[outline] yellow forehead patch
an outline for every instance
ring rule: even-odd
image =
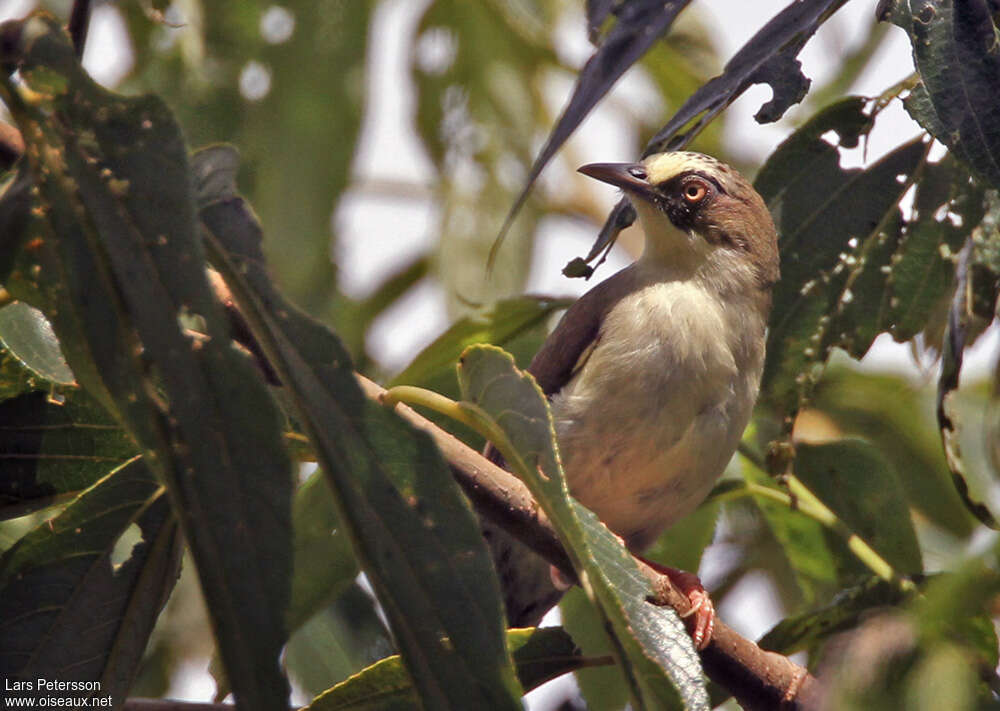
[[[732,192],[740,178],[736,172],[726,164],[713,157],[701,153],[685,151],[678,151],[653,154],[642,161],[648,171],[648,179],[650,183],[656,185],[688,171],[699,171],[710,175],[717,180],[727,192]]]

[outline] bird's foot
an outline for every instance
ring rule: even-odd
[[[681,615],[684,620],[695,646],[698,651],[704,650],[710,643],[714,629],[715,615],[714,605],[697,575],[641,558],[646,563],[655,570],[668,577],[673,584],[687,597],[691,604],[690,609]]]

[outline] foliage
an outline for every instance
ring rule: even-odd
[[[366,188],[352,167],[370,115],[370,50],[389,2],[130,3],[113,10],[130,36],[136,61],[117,92],[100,87],[85,73],[59,20],[43,12],[0,26],[0,97],[25,142],[23,157],[3,176],[0,225],[0,676],[99,682],[116,703],[174,672],[184,652],[169,630],[190,613],[166,602],[197,576],[217,651],[218,681],[247,710],[285,707],[292,683],[315,699],[310,708],[518,708],[520,695],[551,678],[574,672],[592,708],[706,708],[710,705],[698,657],[674,612],[647,603],[650,590],[621,544],[567,493],[545,398],[522,370],[565,299],[521,296],[543,214],[589,219],[600,239],[568,272],[584,275],[634,216],[623,200],[607,219],[568,173],[581,149],[570,137],[626,71],[636,65],[671,115],[661,126],[619,110],[621,128],[650,139],[644,153],[689,145],[723,155],[725,110],[754,84],[772,89],[756,120],[775,121],[802,101],[799,122],[761,166],[748,166],[779,227],[782,277],[775,291],[761,401],[736,460],[703,509],[665,535],[650,554],[666,564],[695,567],[713,538],[736,551],[714,596],[724,611],[748,576],[766,577],[779,596],[784,618],[760,643],[785,654],[803,650],[841,708],[924,707],[931,692],[948,708],[981,708],[995,702],[997,645],[992,619],[1000,589],[993,505],[1000,417],[981,418],[998,386],[959,384],[963,353],[994,319],[1000,287],[1000,92],[998,6],[988,0],[882,2],[867,40],[822,87],[813,87],[796,57],[846,0],[792,1],[723,64],[710,49],[694,2],[431,1],[420,9],[405,37],[411,129],[429,160],[435,243],[359,299],[347,296],[332,255],[345,235],[333,213],[346,194]],[[458,401],[438,423],[477,445],[487,430],[559,533],[584,589],[563,604],[565,629],[504,630],[500,592],[474,513],[431,438],[362,393],[353,371],[385,377],[367,338],[379,317],[398,306],[417,283],[444,289],[456,321],[387,383],[426,386]],[[850,368],[881,335],[943,357],[938,392]],[[890,31],[910,36],[916,72],[878,97],[848,95],[846,88]],[[857,167],[847,167],[846,152],[866,144],[897,100],[922,132]],[[580,70],[566,65],[554,38],[568,26],[589,34],[595,51]],[[549,105],[554,80],[576,79],[558,118]],[[565,175],[558,186],[534,184],[548,164]],[[184,550],[195,576],[177,579]]]

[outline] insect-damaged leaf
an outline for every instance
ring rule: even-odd
[[[0,604],[5,620],[0,627],[0,674],[9,680],[57,679],[63,681],[100,682],[99,691],[84,695],[112,696],[116,707],[120,707],[136,673],[153,624],[178,576],[181,550],[179,534],[165,492],[142,460],[134,459],[90,487],[62,513],[29,532],[0,558]],[[120,540],[130,547],[124,560],[113,559]]]
[[[193,555],[227,671],[240,705],[249,709],[273,709],[287,704],[289,688],[277,660],[285,640],[284,612],[289,600],[291,471],[280,436],[278,413],[261,379],[246,358],[230,346],[228,325],[207,283],[201,245],[197,237],[191,176],[181,132],[163,103],[154,97],[123,98],[101,89],[82,69],[65,34],[53,18],[41,13],[3,26],[5,64],[19,67],[20,82],[4,78],[0,90],[27,143],[25,155],[37,192],[34,249],[40,268],[26,279],[10,283],[13,296],[36,300],[51,322],[76,380],[115,414],[144,452],[145,460],[167,486]]]
[[[247,206],[224,178],[234,179],[235,155],[228,147],[215,147],[195,155],[196,171],[201,185],[213,185],[214,194],[201,196],[201,214],[213,263],[220,269],[263,349],[293,401],[334,494],[340,524],[351,536],[355,551],[385,611],[404,662],[427,709],[517,708],[520,691],[504,641],[499,587],[474,515],[430,438],[363,395],[352,372],[350,359],[336,335],[287,303],[275,289],[266,273],[261,246],[261,229]]]

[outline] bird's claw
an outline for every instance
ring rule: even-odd
[[[673,585],[688,598],[691,608],[681,615],[684,620],[695,647],[697,651],[702,651],[710,644],[714,630],[715,614],[714,604],[697,575],[639,557],[655,570],[668,577]]]
[[[707,647],[711,640],[714,629],[715,613],[714,605],[699,581],[697,589],[684,591],[691,604],[691,608],[681,616],[685,621],[696,650],[701,651]]]

